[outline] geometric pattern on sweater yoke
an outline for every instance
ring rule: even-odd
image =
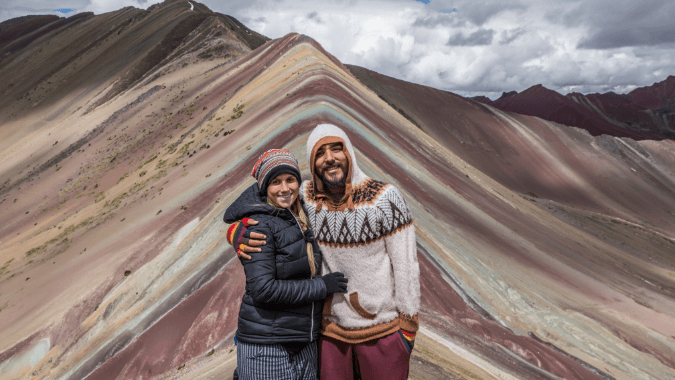
[[[402,195],[396,187],[368,178],[355,189],[353,198],[355,210],[328,211],[327,207],[322,207],[320,211],[316,212],[317,201],[312,190],[313,188],[311,182],[304,183],[301,193],[307,206],[308,219],[318,243],[334,247],[350,247],[364,245],[389,235],[393,234],[412,223],[412,215],[408,206]]]

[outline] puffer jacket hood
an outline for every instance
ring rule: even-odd
[[[232,204],[226,211],[224,218],[225,223],[232,223],[255,214],[271,214],[276,211],[272,206],[267,203],[266,197],[264,198],[260,196],[258,184],[255,183],[245,190]]]

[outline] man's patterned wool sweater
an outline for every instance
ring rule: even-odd
[[[354,344],[385,336],[401,329],[412,332],[418,331],[417,315],[420,305],[419,269],[414,228],[411,212],[402,195],[396,187],[367,177],[359,168],[356,162],[354,151],[346,134],[336,126],[324,124],[318,126],[309,137],[307,145],[308,161],[313,164],[317,149],[326,143],[342,142],[349,164],[345,197],[339,202],[335,202],[322,191],[323,184],[314,172],[314,165],[310,165],[314,180],[304,182],[300,190],[306,206],[309,222],[324,256],[323,273],[342,271],[349,280],[347,294],[337,293],[326,299],[321,333],[339,340]]]

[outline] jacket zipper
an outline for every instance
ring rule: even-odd
[[[311,322],[309,335],[310,337],[310,342],[314,341],[313,340],[313,336],[314,316],[314,309],[315,303],[313,300],[312,305],[312,309],[310,317]],[[299,222],[293,213],[290,209],[286,209],[289,211],[296,221],[297,224],[304,236],[302,229],[302,228]]]
[[[314,308],[315,302],[312,302],[312,306],[311,321],[310,338],[310,342],[314,341],[313,340],[313,334],[314,316]]]

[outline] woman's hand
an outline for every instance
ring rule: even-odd
[[[347,286],[348,280],[343,273],[339,272],[332,272],[321,277],[325,284],[327,290],[327,294],[340,293],[347,293]]]

